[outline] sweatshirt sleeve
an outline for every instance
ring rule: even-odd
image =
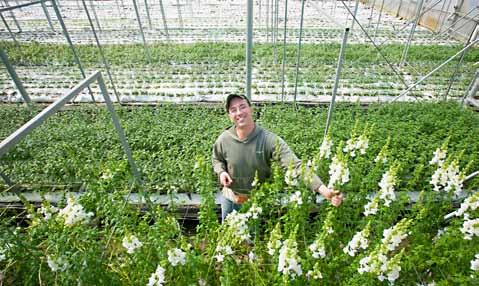
[[[309,167],[304,164],[304,168],[301,161],[294,153],[289,147],[283,139],[277,136],[273,136],[277,138],[275,138],[272,145],[273,151],[273,159],[278,160],[281,166],[285,172],[289,169],[292,164],[293,171],[293,175],[296,179],[301,175],[303,181],[306,185],[311,191],[316,191],[323,183],[320,179]]]
[[[218,139],[215,143],[214,142],[212,153],[212,163],[214,171],[218,176],[223,172],[226,171],[227,173],[226,161],[224,158],[221,142],[219,138]]]

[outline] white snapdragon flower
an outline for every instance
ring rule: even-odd
[[[47,256],[47,263],[50,268],[52,272],[58,272],[58,271],[62,272],[66,270],[69,266],[69,264],[67,260],[63,256],[55,257]]]
[[[248,258],[249,262],[254,262],[257,258],[256,254],[252,251],[251,250],[248,254]]]
[[[227,227],[229,231],[231,231],[238,237],[243,241],[247,241],[250,240],[250,236],[248,227],[247,223],[249,218],[252,215],[249,213],[240,213],[234,210],[226,217],[225,222],[225,224]]]
[[[471,261],[471,270],[475,271],[479,271],[479,254],[476,254],[475,257],[475,259]]]
[[[386,154],[385,154],[381,152],[375,157],[374,162],[378,163],[379,162],[380,162],[384,164],[387,163],[388,160]]]
[[[67,206],[61,210],[60,209],[59,216],[64,219],[65,225],[69,226],[73,225],[77,223],[87,222],[93,216],[93,212],[85,212],[82,205],[77,203],[75,198],[73,197],[69,197],[67,202]]]
[[[408,236],[406,229],[403,229],[397,225],[392,227],[391,227],[383,231],[383,237],[381,241],[383,245],[385,245],[389,251],[394,251],[399,244]]]
[[[368,234],[369,230],[366,228],[356,233],[348,244],[348,245],[343,248],[343,252],[353,257],[354,257],[360,248],[364,250],[365,249],[367,249],[369,241],[368,240]]]
[[[300,191],[297,191],[291,195],[289,199],[289,202],[292,203],[296,203],[298,206],[303,204],[303,202],[302,198],[301,193]]]
[[[299,255],[298,257],[297,243],[291,239],[287,239],[283,244],[279,252],[279,259],[278,264],[277,271],[287,276],[291,276],[293,279],[297,276],[302,276],[302,270]]]
[[[374,198],[365,205],[365,210],[363,213],[365,216],[374,215],[378,212],[379,206],[379,200],[380,202],[379,196],[375,196]]]
[[[290,168],[286,171],[285,176],[285,181],[287,185],[292,186],[298,186],[298,175],[295,169],[292,169]]]
[[[462,191],[464,178],[464,175],[459,169],[458,163],[454,161],[450,164],[446,166],[446,164],[441,165],[433,174],[431,178],[430,182],[433,186],[434,191],[438,192],[442,190],[446,192],[453,190],[455,194],[459,195]]]
[[[431,165],[436,165],[441,166],[444,164],[447,153],[447,150],[443,150],[442,148],[438,148],[434,151],[433,155],[434,155],[430,162],[428,163]]]
[[[368,148],[369,140],[364,134],[362,136],[361,134],[356,142],[356,144],[355,148],[360,151],[361,156],[362,155],[366,154],[366,149]]]
[[[464,216],[464,220],[462,228],[460,230],[464,235],[464,239],[468,240],[472,240],[473,235],[474,236],[479,236],[479,218],[473,219],[469,219],[469,217],[466,213]]]
[[[455,213],[456,216],[462,216],[469,210],[473,211],[479,208],[479,192],[476,192],[471,196],[465,199],[463,203],[462,203],[460,207]]]
[[[330,179],[328,184],[328,188],[333,188],[336,183],[344,184],[348,182],[349,182],[349,170],[346,163],[338,159],[337,156],[334,156],[330,165],[329,171]]]
[[[323,278],[321,271],[320,273],[319,265],[317,262],[313,267],[313,269],[308,271],[306,274],[306,278],[309,280],[318,280]]]
[[[282,244],[282,241],[280,240],[275,240],[271,241],[270,239],[267,244],[268,254],[272,256],[276,253],[277,250],[281,248]]]
[[[329,137],[325,137],[320,147],[320,159],[325,158],[329,159],[331,156],[331,148],[333,143],[331,139]]]
[[[59,210],[57,207],[53,206],[42,206],[41,208],[37,209],[37,212],[43,215],[45,220],[48,221],[50,218],[51,220],[52,215],[58,212]]]
[[[381,181],[378,184],[380,188],[380,199],[383,199],[385,202],[385,206],[389,207],[391,202],[396,200],[396,197],[394,191],[394,187],[396,183],[397,180],[395,174],[390,169],[383,174]]]
[[[314,241],[309,247],[310,252],[311,250],[312,256],[313,258],[317,259],[321,257],[322,258],[326,257],[326,250],[323,242],[319,240]]]
[[[171,264],[173,266],[177,266],[178,264],[185,265],[186,263],[186,253],[181,250],[182,249],[175,248],[174,249],[168,250],[167,255],[168,253],[168,260]]]
[[[165,282],[165,272],[166,270],[162,267],[158,265],[156,271],[153,273],[151,275],[148,282],[147,286],[162,286]]]
[[[343,149],[344,154],[345,153],[349,153],[351,157],[355,157],[356,143],[355,139],[353,138],[351,138],[347,140],[346,145]]]
[[[256,205],[256,204],[252,204],[250,208],[247,213],[249,214],[252,219],[258,219],[260,214],[262,213],[262,208]]]
[[[134,253],[135,249],[139,248],[143,245],[142,243],[136,236],[132,235],[128,235],[124,237],[122,241],[122,246],[128,251],[126,252],[130,254]]]
[[[230,245],[222,246],[218,245],[216,248],[216,253],[217,253],[214,257],[216,258],[217,262],[223,262],[226,255],[231,255],[234,253]]]

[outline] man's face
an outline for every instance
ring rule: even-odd
[[[228,111],[228,115],[231,121],[238,127],[244,127],[254,123],[252,115],[252,109],[246,100],[238,97],[236,97],[231,100],[230,105]]]

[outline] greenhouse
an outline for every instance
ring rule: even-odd
[[[479,5],[473,0],[293,0],[0,0],[0,285],[431,285],[479,285]]]

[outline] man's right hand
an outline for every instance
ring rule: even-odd
[[[233,181],[229,174],[226,172],[222,172],[219,177],[220,181],[221,184],[225,187],[229,187],[232,183]]]

